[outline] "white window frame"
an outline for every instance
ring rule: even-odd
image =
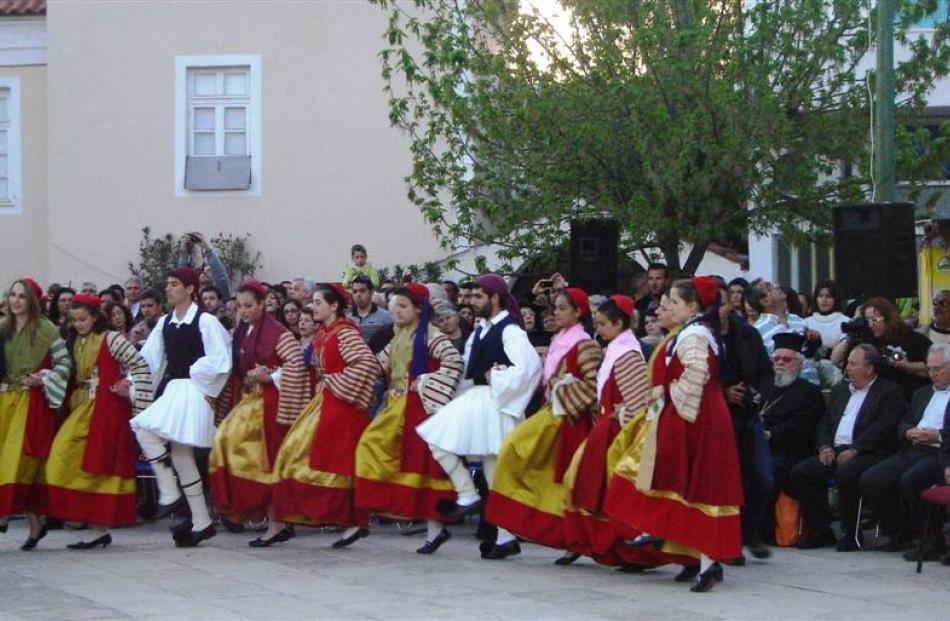
[[[261,92],[261,55],[183,55],[175,57],[175,111],[174,188],[176,197],[240,196],[260,195],[262,187]],[[191,107],[189,103],[188,78],[189,69],[222,68],[228,67],[249,67],[249,79],[248,83],[250,103],[245,119],[247,130],[248,153],[251,158],[251,185],[247,190],[205,191],[193,191],[185,188],[185,168],[191,140]]]
[[[0,77],[0,89],[9,91],[9,99],[7,109],[9,120],[7,152],[8,179],[9,199],[0,199],[0,215],[13,215],[22,213],[21,123],[22,124],[20,99],[21,101],[20,81],[19,77]]]

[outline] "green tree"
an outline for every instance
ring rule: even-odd
[[[873,51],[875,13],[867,15],[865,0],[560,0],[570,16],[568,31],[559,30],[544,16],[511,0],[370,0],[390,14],[380,61],[391,122],[409,133],[412,163],[407,192],[447,247],[460,240],[501,245],[500,259],[551,253],[567,239],[569,219],[610,215],[621,222],[621,251],[657,247],[674,272],[695,270],[710,241],[735,243],[749,232],[777,228],[793,241],[828,226],[833,205],[866,200],[869,192],[869,85],[860,61]],[[928,89],[948,72],[950,24],[941,21],[927,38],[914,38],[909,26],[938,9],[937,0],[897,0],[896,38],[911,45],[912,56],[897,66],[898,111],[909,126],[921,114]],[[935,177],[947,148],[945,139],[908,131],[900,136],[899,176],[910,181]],[[694,249],[681,264],[679,252],[688,243]]]

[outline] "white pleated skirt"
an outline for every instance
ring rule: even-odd
[[[465,456],[498,455],[503,439],[525,418],[509,416],[499,411],[491,395],[491,388],[487,386],[473,386],[459,390],[459,395],[415,428],[418,434],[423,440],[448,452]]]
[[[211,447],[215,431],[213,411],[203,395],[190,379],[176,379],[168,382],[162,395],[140,414],[131,419],[130,424],[133,430],[144,429],[152,432],[167,441],[199,447]]]

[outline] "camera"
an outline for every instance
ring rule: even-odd
[[[899,346],[886,346],[886,357],[896,362],[906,359],[906,352]]]
[[[849,337],[851,341],[865,342],[873,340],[874,336],[869,324],[864,317],[858,317],[850,321],[841,323],[841,329],[843,333]]]

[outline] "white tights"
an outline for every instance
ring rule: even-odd
[[[195,461],[193,446],[171,442],[169,451],[164,440],[149,430],[137,429],[136,434],[139,444],[148,458],[155,475],[160,495],[159,502],[165,506],[174,502],[182,495],[175,480],[175,472],[192,514],[193,530],[200,531],[212,524],[204,495],[201,477]],[[167,460],[169,456],[173,467],[168,465]]]

